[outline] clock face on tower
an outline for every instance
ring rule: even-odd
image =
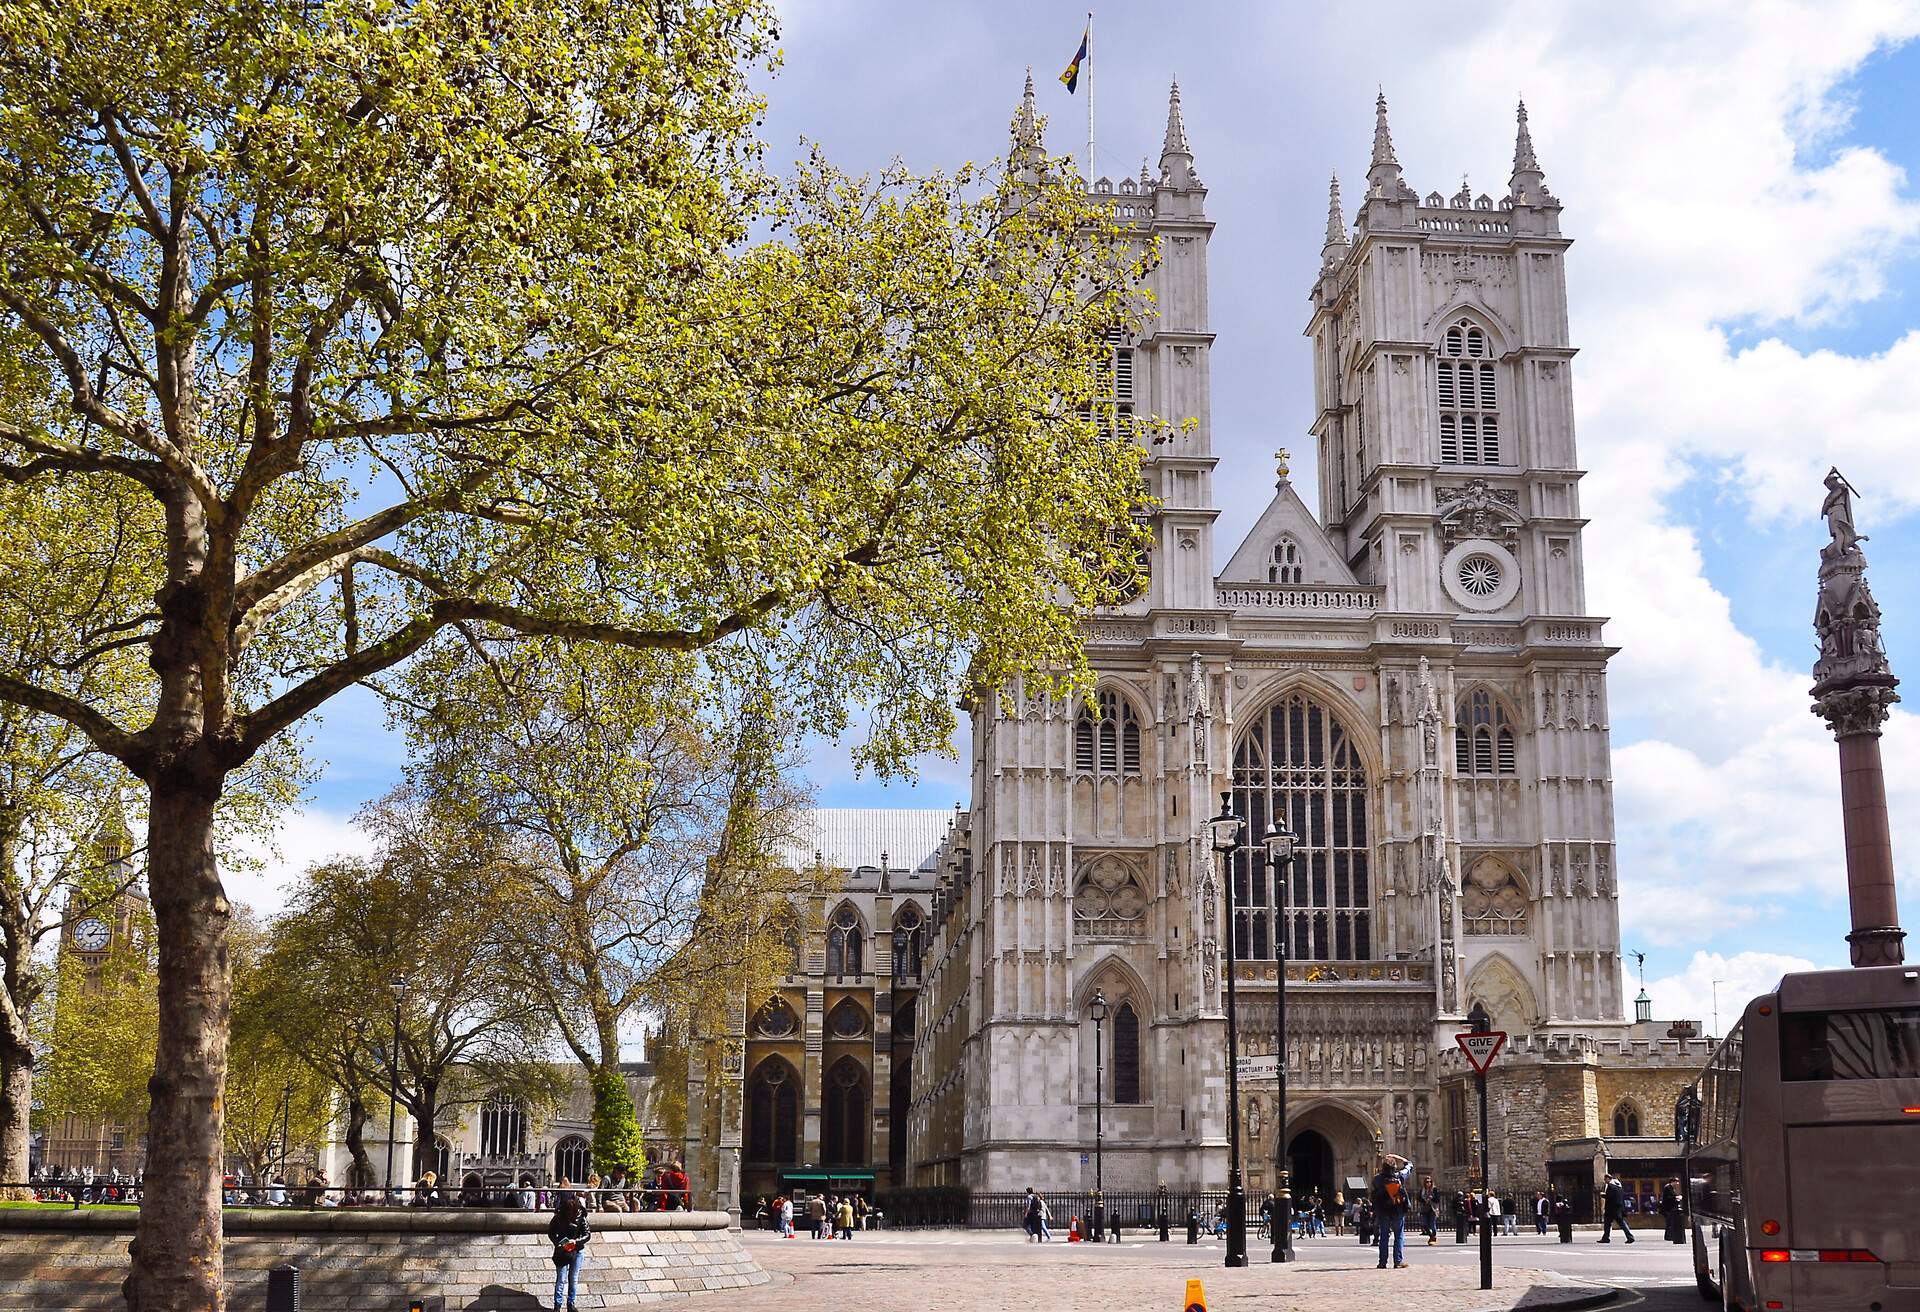
[[[96,917],[87,917],[76,924],[73,931],[73,941],[76,947],[85,951],[101,951],[108,945],[111,935],[110,927],[106,922]]]

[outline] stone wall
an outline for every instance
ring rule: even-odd
[[[302,1312],[346,1312],[403,1307],[408,1296],[442,1296],[446,1312],[529,1312],[550,1306],[554,1272],[543,1213],[486,1211],[280,1211],[227,1211],[225,1263],[228,1305],[237,1309],[264,1308],[269,1270],[286,1264],[300,1268]],[[723,1212],[595,1214],[577,1302],[581,1309],[618,1308],[767,1282],[769,1277],[741,1247]],[[132,1210],[0,1210],[0,1310],[60,1308],[65,1312],[119,1312],[136,1214]]]

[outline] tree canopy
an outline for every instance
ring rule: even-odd
[[[228,1007],[225,904],[211,834],[228,780],[326,700],[466,628],[704,654],[733,677],[776,688],[808,725],[837,730],[853,701],[873,708],[865,759],[882,767],[946,742],[957,694],[1027,675],[1057,685],[1084,669],[1070,607],[1115,598],[1132,575],[1139,447],[1113,437],[1096,406],[1111,333],[1135,322],[1137,262],[1103,211],[1057,174],[847,177],[816,155],[782,178],[765,167],[750,79],[775,50],[771,10],[760,1],[266,0],[237,9],[205,0],[29,0],[0,9],[0,475],[45,505],[82,479],[104,480],[144,506],[138,550],[110,566],[152,586],[100,588],[109,566],[75,574],[75,595],[107,599],[85,624],[48,623],[65,642],[45,669],[0,664],[0,700],[70,723],[146,785],[161,997],[150,1156],[134,1274],[144,1309],[219,1308],[218,1158]],[[125,662],[133,686],[110,700],[85,675],[101,662]]]

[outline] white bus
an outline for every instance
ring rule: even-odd
[[[1679,1104],[1675,1131],[1686,1140],[1694,1263],[1701,1294],[1742,1312],[1920,1312],[1920,969],[1892,966],[1785,975],[1776,991],[1752,1000]]]

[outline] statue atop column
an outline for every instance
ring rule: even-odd
[[[1822,508],[1831,538],[1820,550],[1819,591],[1814,618],[1819,654],[1813,668],[1812,711],[1827,722],[1839,747],[1843,822],[1852,929],[1848,936],[1853,963],[1858,966],[1898,964],[1904,960],[1903,932],[1898,926],[1890,832],[1878,739],[1891,705],[1901,699],[1880,634],[1881,612],[1865,579],[1866,562],[1853,513],[1855,490],[1835,467],[1824,480],[1827,491]]]

